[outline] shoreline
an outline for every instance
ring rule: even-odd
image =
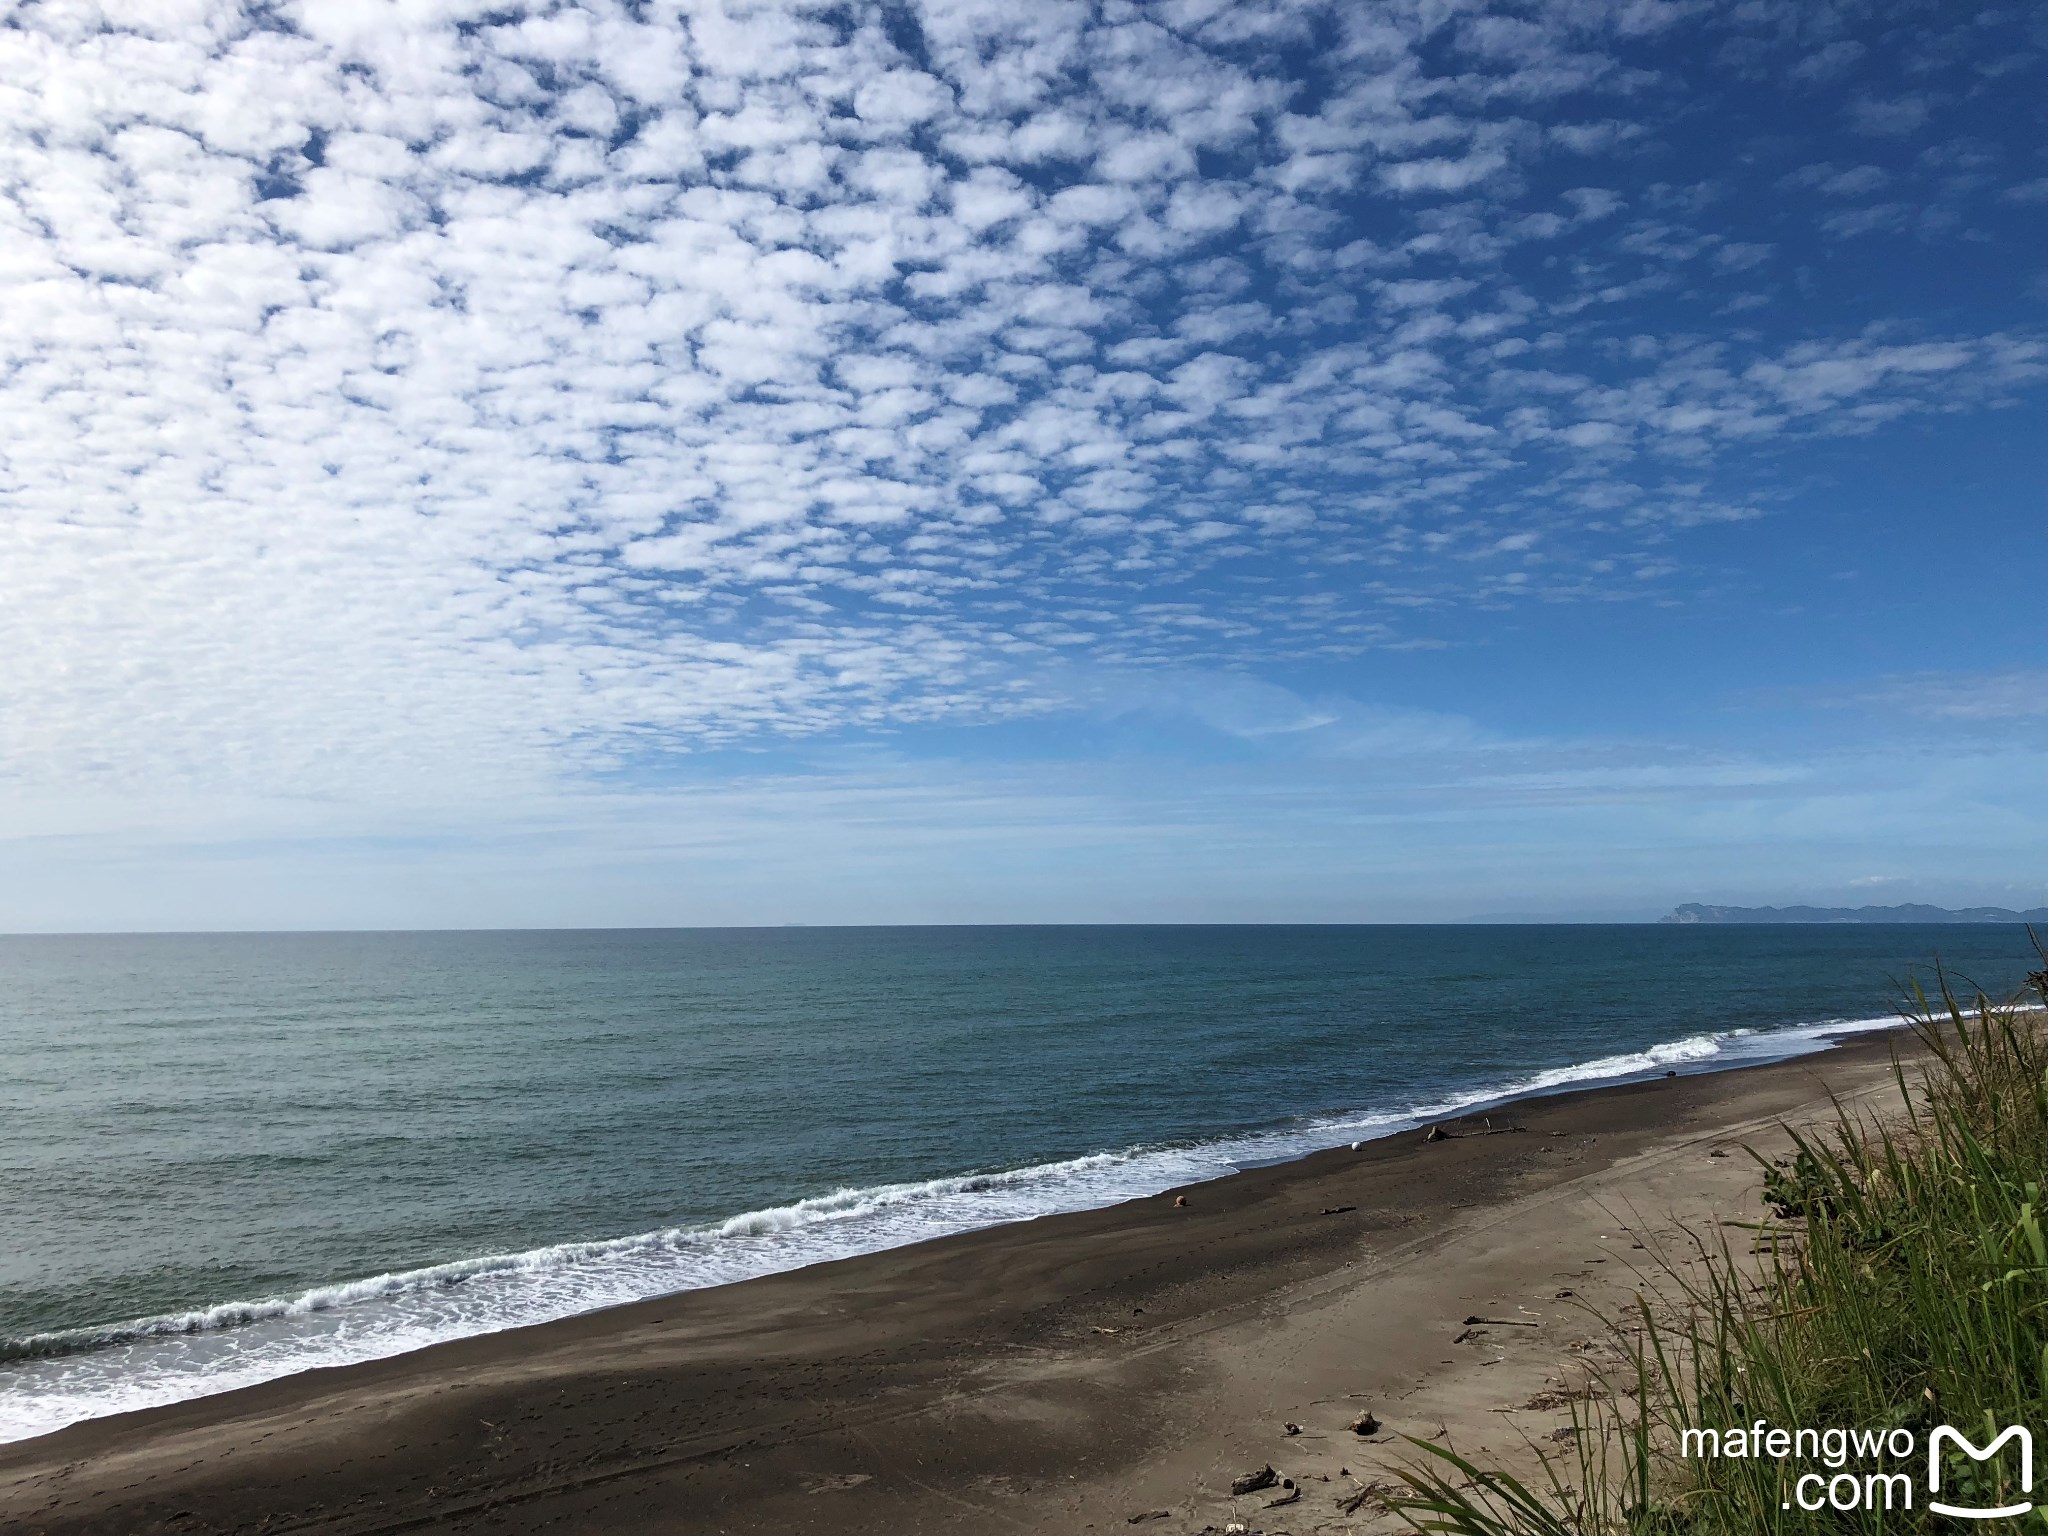
[[[1554,1213],[1481,1264],[1477,1249],[1538,1206],[1594,1191],[1637,1199],[1622,1171],[1827,1109],[1829,1091],[1862,1095],[1890,1088],[1892,1050],[1912,1043],[1889,1029],[1779,1062],[1541,1094],[1468,1111],[1445,1142],[1396,1133],[1105,1207],[1050,1215],[470,1338],[70,1426],[0,1448],[0,1515],[25,1532],[454,1530],[487,1520],[493,1530],[973,1530],[985,1523],[1076,1530],[1114,1506],[1154,1498],[1166,1531],[1185,1505],[1224,1498],[1202,1460],[1281,1420],[1246,1403],[1350,1374],[1396,1432],[1395,1395],[1441,1392],[1471,1366],[1426,1310],[1457,1311],[1434,1264],[1460,1277],[1526,1271],[1561,1227]],[[1747,1158],[1680,1159],[1754,1205]],[[1305,1402],[1284,1410],[1305,1428],[1281,1447],[1301,1461],[1329,1408]],[[1339,1367],[1327,1325],[1346,1312],[1362,1364]],[[1511,1319],[1492,1331],[1526,1354],[1552,1325]],[[1349,1463],[1302,1477],[1360,1473],[1376,1448],[1338,1442]],[[1297,1365],[1274,1367],[1276,1336],[1296,1334]],[[1510,1352],[1488,1362],[1487,1390],[1508,1381]]]
[[[131,1406],[64,1417],[45,1412],[45,1426],[21,1434],[19,1417],[0,1436],[0,1447],[32,1441],[72,1426],[197,1400],[318,1370],[371,1363],[447,1343],[556,1322],[656,1299],[1028,1221],[1109,1208],[1166,1191],[1178,1192],[1254,1169],[1286,1165],[1316,1153],[1406,1134],[1436,1120],[1501,1111],[1534,1098],[1679,1075],[1711,1074],[1798,1059],[1836,1049],[1843,1041],[1902,1028],[1896,1018],[1862,1018],[1695,1034],[1603,1057],[1535,1070],[1501,1084],[1456,1091],[1408,1108],[1337,1111],[1181,1143],[1078,1154],[1063,1161],[816,1194],[776,1207],[740,1212],[696,1226],[555,1243],[515,1252],[482,1254],[406,1270],[315,1283],[294,1294],[230,1300],[115,1322],[23,1336],[0,1363],[0,1394],[14,1377],[32,1395],[55,1363],[129,1350],[171,1349],[192,1338],[221,1341],[220,1355],[245,1360],[248,1348],[274,1350],[290,1363],[284,1369],[244,1365],[223,1385],[196,1392],[174,1390],[207,1379],[203,1364],[133,1392]],[[755,1268],[710,1281],[634,1287],[582,1307],[523,1302],[517,1291],[499,1296],[500,1317],[456,1327],[414,1314],[406,1327],[380,1339],[362,1328],[395,1322],[388,1309],[413,1299],[460,1295],[466,1303],[487,1287],[670,1249],[713,1264],[725,1243],[799,1238],[807,1233],[824,1242],[827,1252],[805,1255],[767,1250]],[[993,1208],[966,1219],[929,1218],[931,1230],[863,1242],[841,1223],[843,1210],[858,1222],[982,1186],[1009,1194],[1043,1184],[1050,1208],[1015,1213]],[[1095,1163],[1118,1166],[1129,1176],[1122,1186],[1074,1200],[1061,1176]],[[310,1318],[331,1324],[328,1336],[347,1335],[353,1315],[357,1336],[325,1358],[306,1354],[303,1340],[282,1330]],[[1192,1166],[1138,1174],[1147,1163],[1206,1164],[1211,1171],[1196,1175]],[[814,1206],[831,1214],[780,1224]]]

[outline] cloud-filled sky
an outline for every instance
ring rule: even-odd
[[[847,921],[1452,918],[1483,912],[1650,915],[1679,900],[2048,900],[2048,657],[2040,623],[2048,450],[2048,16],[2025,4],[1671,0],[854,4],[70,3],[0,9],[0,928]]]

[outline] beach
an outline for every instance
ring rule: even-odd
[[[92,1422],[0,1448],[0,1523],[39,1533],[260,1531],[869,1532],[1149,1530],[1370,1531],[1389,1523],[1371,1499],[1347,1513],[1351,1497],[1415,1454],[1407,1434],[1515,1463],[1569,1424],[1568,1394],[1603,1348],[1600,1325],[1696,1233],[1757,1216],[1758,1169],[1742,1148],[1781,1149],[1783,1127],[1830,1117],[1832,1097],[1877,1105],[1893,1095],[1894,1032],[1788,1062],[1556,1094],[1444,1124],[1443,1140],[1408,1132],[1096,1210],[1066,1213],[652,1300]],[[1271,1464],[1284,1485],[1233,1498],[1231,1479]],[[1382,1427],[1367,1440],[1346,1428],[1369,1409]]]
[[[1037,1534],[1831,1536],[1849,1512],[2028,1519],[2048,1386],[2048,673],[2026,603],[1957,603],[1932,572],[2033,569],[2048,423],[2046,5],[741,0],[12,6],[0,31],[0,330],[0,1184],[0,1536]],[[1900,1052],[1926,1053],[1922,1103],[1816,1154],[1798,1130],[1897,1097]]]

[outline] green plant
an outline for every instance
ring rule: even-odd
[[[1895,1063],[1900,1108],[1888,1118],[1856,1114],[1840,1104],[1825,1134],[1796,1136],[1788,1167],[1761,1158],[1768,1221],[1758,1224],[1756,1262],[1743,1263],[1726,1239],[1696,1239],[1691,1266],[1670,1265],[1658,1297],[1639,1297],[1629,1317],[1610,1320],[1626,1366],[1574,1414],[1573,1454],[1546,1457],[1540,1489],[1428,1443],[1390,1503],[1416,1529],[1451,1536],[1713,1536],[1959,1528],[1924,1508],[1802,1509],[1789,1481],[1807,1466],[1774,1456],[1681,1456],[1687,1431],[1717,1433],[1760,1420],[1777,1428],[1907,1430],[1918,1447],[1936,1424],[2048,1427],[2048,1036],[2036,1008],[1978,997],[1966,1008],[1943,978],[1935,1002],[1916,990],[1908,1017],[1926,1052],[1913,1072]],[[1944,1496],[1980,1504],[2024,1502],[1999,1462],[1945,1461]],[[2048,1005],[2048,970],[2029,979]],[[2027,1528],[2048,1531],[2048,1513],[2036,1511]]]

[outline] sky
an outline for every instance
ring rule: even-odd
[[[54,1],[0,10],[0,930],[750,924],[754,923],[1646,919],[1681,901],[2048,903],[2048,13],[2033,5],[1832,0],[934,1],[925,4]]]

